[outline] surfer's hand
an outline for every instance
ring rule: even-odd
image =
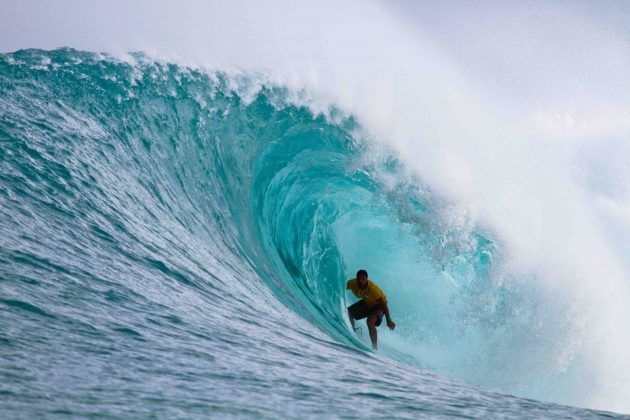
[[[393,321],[389,320],[387,322],[387,326],[388,326],[390,330],[394,330],[395,326],[395,323]]]

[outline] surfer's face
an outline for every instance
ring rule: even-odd
[[[357,281],[360,288],[362,289],[366,287],[368,279],[366,275],[360,274],[362,275],[357,276]]]

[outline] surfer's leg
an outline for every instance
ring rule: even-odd
[[[369,312],[363,300],[361,300],[348,307],[348,314],[351,324],[353,330],[355,330],[355,320],[359,320],[367,317]]]
[[[355,319],[352,313],[348,307],[348,313],[349,319],[351,323],[352,329],[355,330]]]
[[[368,316],[367,323],[371,341],[373,349],[376,350],[377,348],[377,333],[376,324],[378,320],[377,316],[373,314],[372,314]]]

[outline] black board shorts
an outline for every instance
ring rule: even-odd
[[[382,305],[377,305],[371,308],[367,306],[364,300],[361,300],[348,307],[348,311],[353,318],[359,320],[367,317],[372,314],[377,315],[377,321],[376,326],[380,326],[381,324],[384,313]]]

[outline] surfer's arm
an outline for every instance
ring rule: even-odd
[[[386,317],[387,322],[391,322],[391,319],[389,310],[388,305],[386,301],[380,300],[380,302],[383,308],[383,311]]]
[[[396,326],[395,325],[391,319],[389,310],[387,302],[381,299],[380,301],[383,308],[383,311],[386,317],[386,321],[389,328],[392,329]]]

